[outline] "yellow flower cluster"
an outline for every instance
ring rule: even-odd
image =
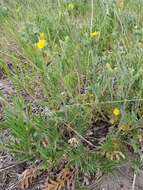
[[[46,38],[44,33],[42,33],[44,32],[40,33],[39,40],[37,43],[37,47],[40,49],[42,49],[46,47]]]
[[[95,32],[91,32],[90,35],[92,37],[99,37],[100,36],[100,32],[94,31]]]
[[[113,111],[113,115],[117,117],[118,117],[121,113],[119,108],[114,108]]]
[[[119,108],[115,107],[112,111],[112,115],[110,120],[111,124],[115,124],[119,119],[121,114],[121,112]]]

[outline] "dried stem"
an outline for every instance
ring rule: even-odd
[[[86,139],[81,135],[74,129],[68,125],[66,126],[71,129],[74,133],[84,141],[90,145],[91,146],[95,148],[98,148],[96,146]]]

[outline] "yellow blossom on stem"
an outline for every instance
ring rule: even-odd
[[[37,41],[37,46],[40,50],[41,49],[45,48],[46,44],[46,40],[44,39],[39,39],[38,43]]]
[[[114,108],[113,111],[113,115],[117,117],[118,116],[120,115],[120,109],[118,108]]]
[[[90,35],[92,37],[99,37],[100,36],[100,32],[94,31],[95,32],[91,32]]]

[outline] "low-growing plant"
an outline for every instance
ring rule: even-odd
[[[143,2],[139,1],[117,1],[110,0],[106,1],[72,1],[28,0],[22,1],[17,0],[5,2],[0,9],[0,19],[4,20],[1,25],[2,29],[3,38],[0,43],[1,48],[0,53],[0,66],[5,76],[11,80],[16,91],[16,96],[11,98],[11,103],[4,98],[2,104],[4,108],[3,115],[2,127],[10,130],[13,137],[10,143],[4,145],[19,159],[35,161],[40,160],[46,168],[57,165],[61,159],[65,159],[67,165],[73,165],[79,167],[81,171],[94,173],[98,169],[105,171],[109,171],[115,167],[130,162],[134,162],[128,156],[129,153],[138,155],[138,160],[141,155],[142,138],[142,104],[143,100],[142,95],[143,90],[142,75],[142,47],[143,39],[141,6]],[[95,133],[93,139],[98,139],[98,143],[95,144],[87,138],[87,132],[93,129],[101,131]],[[95,123],[102,120],[108,124],[103,129],[103,123]],[[37,109],[41,106],[36,115],[33,110],[34,105]],[[9,66],[9,59],[12,66]]]

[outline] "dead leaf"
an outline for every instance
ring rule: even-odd
[[[27,169],[20,175],[19,186],[21,189],[25,189],[29,187],[30,187],[30,186],[33,182],[33,180],[37,177],[38,173],[38,167],[34,167]]]
[[[68,187],[71,182],[71,179],[72,181],[74,177],[72,176],[75,176],[75,169],[74,172],[69,168],[65,167],[67,168],[62,169],[59,174],[58,173],[56,180],[55,178],[55,182],[54,180],[49,180],[49,176],[45,183],[43,189],[44,190],[62,190],[65,186],[67,183]]]

